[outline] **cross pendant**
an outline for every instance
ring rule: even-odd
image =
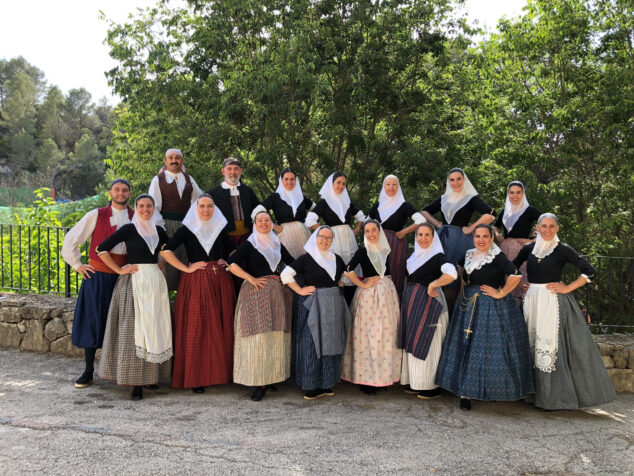
[[[215,265],[212,265],[212,268],[211,268],[214,273],[215,275],[216,273],[217,267],[216,269]]]
[[[464,330],[465,334],[466,334],[465,338],[469,338],[471,333],[473,333],[473,331],[469,328],[465,329]]]

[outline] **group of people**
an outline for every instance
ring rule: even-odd
[[[143,389],[171,376],[171,386],[203,394],[205,387],[232,382],[252,387],[252,400],[259,401],[279,383],[293,377],[308,400],[334,395],[333,387],[342,380],[356,384],[369,396],[400,381],[405,391],[424,399],[440,397],[441,387],[460,397],[460,408],[470,410],[472,400],[527,400],[546,411],[596,406],[614,400],[615,392],[572,291],[592,280],[597,272],[569,246],[559,241],[557,217],[529,205],[522,182],[509,183],[504,209],[498,215],[479,195],[462,169],[449,170],[445,193],[421,211],[405,200],[397,176],[386,176],[378,199],[367,216],[349,200],[346,175],[336,171],[325,181],[316,204],[304,195],[296,173],[288,168],[281,171],[276,191],[260,203],[253,190],[241,182],[242,167],[234,157],[223,160],[223,183],[204,194],[185,169],[182,151],[170,148],[148,193],[137,196],[133,209],[128,206],[130,183],[120,178],[110,184],[111,204],[88,213],[67,233],[61,255],[84,277],[76,306],[72,337],[74,345],[85,349],[86,367],[74,386],[81,388],[92,384],[96,349],[102,347],[98,376],[132,388],[132,399],[143,399]],[[574,264],[582,274],[569,285],[560,281],[565,263]],[[89,263],[81,264],[79,246],[90,238]],[[407,235],[415,231],[414,250],[409,257]],[[169,291],[177,290],[172,312]],[[359,248],[356,236],[362,231],[364,244]]]

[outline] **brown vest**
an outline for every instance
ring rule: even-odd
[[[176,180],[172,181],[172,183],[168,184],[165,177],[165,172],[163,170],[158,174],[159,188],[161,192],[162,200],[161,214],[164,219],[182,221],[191,205],[191,197],[193,189],[190,177],[187,173],[182,172],[186,180],[186,184],[181,197],[179,195]]]

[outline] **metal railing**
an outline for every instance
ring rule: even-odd
[[[61,250],[65,234],[69,228],[35,225],[0,224],[0,289],[21,292],[61,295],[68,297],[77,295],[81,282],[81,276],[65,263],[61,255]],[[82,248],[84,258],[87,258],[88,249],[85,244]]]
[[[81,276],[63,261],[61,252],[64,236],[68,228],[31,225],[0,224],[0,290],[72,296],[77,296],[81,283]],[[597,270],[598,274],[593,282],[576,291],[575,295],[582,311],[587,318],[589,325],[599,332],[634,331],[634,257],[619,257],[593,256],[586,257]],[[566,283],[573,280],[580,274],[572,266],[568,266],[564,276]],[[87,263],[88,244],[82,246],[83,261]]]

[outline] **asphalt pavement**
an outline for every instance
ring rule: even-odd
[[[542,412],[523,402],[474,402],[471,412],[460,411],[457,398],[448,394],[433,400],[422,400],[406,393],[397,385],[375,396],[366,396],[351,383],[335,386],[336,396],[305,401],[300,388],[289,382],[280,385],[277,393],[268,392],[261,402],[250,401],[250,389],[234,384],[208,388],[202,396],[187,390],[173,390],[163,383],[158,390],[145,390],[145,398],[137,403],[130,400],[130,389],[99,380],[86,389],[74,389],[73,382],[83,369],[83,360],[0,348],[0,474],[257,474],[377,474],[381,473],[493,475],[520,474],[631,474],[634,470],[634,394],[621,394],[616,401],[593,410]]]

